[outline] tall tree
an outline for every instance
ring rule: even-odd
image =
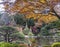
[[[16,14],[15,16],[14,14],[14,19],[17,25],[24,26],[26,25],[26,20],[23,14]]]
[[[52,27],[53,29],[56,28],[56,29],[60,28],[60,20],[59,20],[52,22],[48,24],[41,28],[41,32],[42,30],[41,35],[48,35],[46,36],[50,35],[49,32],[49,31]]]
[[[2,35],[0,36],[1,38],[3,37],[3,38],[5,42],[11,42],[17,39],[18,40],[18,39],[24,39],[24,36],[21,33],[19,33],[20,32],[15,29],[15,28],[12,27],[6,26],[5,27],[0,27],[0,35]],[[1,36],[2,36],[2,37]]]
[[[35,25],[34,21],[35,22],[33,18],[29,18],[31,19],[27,19],[27,24],[30,29],[30,26],[34,26]]]

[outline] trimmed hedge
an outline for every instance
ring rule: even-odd
[[[53,43],[51,47],[60,47],[60,42],[55,42],[57,43]]]

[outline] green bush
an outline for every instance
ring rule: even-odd
[[[20,47],[20,46],[16,44],[12,44],[5,42],[1,42],[0,45],[0,47]]]
[[[13,47],[13,45],[9,43],[1,42],[0,45],[0,47]]]
[[[27,47],[27,45],[22,44],[22,45],[11,43],[4,42],[0,42],[0,47]]]
[[[49,45],[45,45],[42,47],[52,47]]]
[[[60,42],[55,42],[57,43],[53,43],[51,47],[60,47]]]

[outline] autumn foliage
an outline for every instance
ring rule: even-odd
[[[59,2],[59,0],[48,0],[50,1],[44,0],[36,0],[38,1],[31,0],[27,1],[27,0],[22,1],[24,0],[19,1],[21,0],[16,0],[15,5],[14,3],[13,7],[10,8],[10,12],[14,13],[15,12],[21,13],[27,15],[24,17],[28,18],[28,19],[33,17],[34,19],[38,19],[38,22],[42,21],[41,20],[45,22],[46,23],[52,22],[53,21],[58,20],[57,16],[55,15],[53,15],[49,13],[47,15],[42,13],[35,13],[34,10],[38,10],[39,12],[43,10],[47,7],[50,7],[50,11],[51,11],[53,6],[56,5],[57,2]],[[8,9],[9,8],[7,4],[5,8]],[[52,11],[52,13],[53,13],[53,12]]]

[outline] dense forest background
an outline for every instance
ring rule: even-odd
[[[55,42],[60,42],[59,37],[60,39],[59,35],[60,37],[60,0],[13,0],[15,1],[11,0],[2,0],[4,1],[0,3],[1,4],[3,4],[4,8],[3,7],[4,11],[1,11],[0,14],[0,41],[12,43],[23,44],[27,44],[27,45],[32,47],[36,46],[37,47],[38,46],[51,45]]]

